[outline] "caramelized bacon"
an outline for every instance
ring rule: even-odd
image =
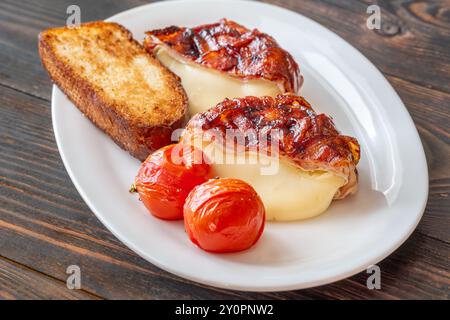
[[[279,155],[293,163],[304,170],[311,171],[331,171],[345,178],[347,182],[334,197],[342,198],[351,193],[355,192],[357,187],[357,173],[356,166],[360,157],[360,149],[356,138],[340,135],[331,118],[323,114],[316,114],[308,102],[302,97],[291,94],[285,94],[275,97],[251,97],[231,99],[227,99],[205,112],[196,115],[190,120],[182,137],[183,141],[192,139],[197,130],[205,131],[212,130],[220,135],[224,140],[227,130],[233,129],[244,134],[249,130],[254,130],[258,134],[245,138],[245,147],[248,151],[254,146],[262,144],[260,133],[276,129],[281,132],[279,144]]]
[[[159,44],[163,44],[175,51],[183,57],[207,67],[221,71],[233,76],[247,79],[256,78],[262,78],[283,84],[284,92],[298,93],[303,80],[298,65],[289,53],[281,48],[272,37],[256,29],[250,30],[239,24],[229,20],[223,19],[216,23],[203,25],[191,28],[173,26],[148,32],[144,44],[147,50],[152,53]]]

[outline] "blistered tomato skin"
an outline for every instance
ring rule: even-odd
[[[242,180],[226,178],[222,179],[212,179],[194,188],[187,198],[184,207],[184,219],[186,232],[191,240],[201,248],[210,252],[221,253],[242,251],[251,247],[258,241],[264,229],[265,221],[265,208],[259,196],[251,186]]]
[[[167,220],[177,220],[183,218],[183,206],[186,198],[191,190],[196,186],[204,182],[209,178],[210,166],[202,160],[203,155],[201,151],[192,147],[188,147],[174,144],[162,148],[156,151],[147,158],[143,163],[135,179],[135,185],[141,199],[147,209],[156,217]]]

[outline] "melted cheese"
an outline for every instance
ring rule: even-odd
[[[267,220],[280,221],[287,221],[311,218],[324,212],[329,206],[339,188],[345,184],[345,179],[331,172],[321,171],[305,171],[295,166],[287,160],[274,158],[248,151],[239,153],[231,151],[226,151],[212,143],[203,148],[204,153],[211,163],[213,175],[225,178],[237,178],[243,180],[252,185],[260,196],[265,206]]]
[[[204,112],[226,98],[236,98],[248,96],[275,96],[282,92],[277,83],[262,79],[242,80],[217,71],[184,60],[169,53],[166,48],[159,46],[155,54],[161,63],[181,78],[182,84],[187,94],[189,101],[190,114],[193,115],[200,112]]]

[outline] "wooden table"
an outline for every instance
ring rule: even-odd
[[[280,0],[268,1],[298,12],[313,19],[332,30],[356,47],[380,69],[399,94],[410,112],[419,131],[427,156],[430,180],[429,198],[424,216],[415,232],[395,253],[380,263],[382,274],[382,290],[370,290],[366,288],[367,273],[363,273],[333,284],[305,290],[277,293],[251,293],[230,291],[203,286],[177,277],[159,269],[139,257],[120,242],[101,224],[80,197],[64,168],[57,149],[52,128],[50,108],[51,82],[41,66],[37,52],[37,35],[42,29],[65,24],[67,6],[75,3],[81,7],[82,21],[103,19],[121,11],[148,2],[139,0],[81,1],[33,1],[1,0],[0,5],[0,163],[0,198],[0,298],[9,299],[60,298],[75,299],[132,298],[145,299],[200,299],[205,298],[220,299],[256,298],[267,299],[361,298],[376,299],[423,298],[450,299],[450,218],[450,131],[450,1],[377,1],[382,9],[381,30],[372,31],[366,27],[367,7],[373,1],[312,1]],[[66,289],[66,267],[74,264],[82,267],[82,290],[70,290]]]

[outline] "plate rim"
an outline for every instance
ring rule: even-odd
[[[183,272],[178,268],[174,268],[161,262],[156,258],[144,252],[131,242],[116,229],[100,211],[92,201],[89,196],[81,186],[79,181],[73,171],[60,139],[60,133],[56,118],[55,107],[58,94],[63,94],[55,84],[53,84],[51,102],[52,122],[56,143],[65,168],[82,199],[101,222],[110,232],[129,248],[144,259],[158,267],[177,276],[199,283],[220,288],[242,291],[263,292],[271,292],[304,289],[336,282],[366,270],[365,266],[356,267],[338,275],[332,275],[313,281],[305,281],[301,283],[293,283],[289,285],[284,285],[280,287],[268,286],[257,286],[251,287],[245,286],[227,285],[220,281],[208,280]],[[357,49],[344,39],[331,30],[323,26],[317,22],[297,12],[271,4],[257,2],[244,0],[216,0],[216,2],[237,3],[244,3],[259,6],[267,6],[271,7],[275,10],[293,15],[297,15],[308,20],[317,27],[332,35],[340,44],[344,44],[351,49],[352,53],[357,55],[364,60],[367,65],[374,69],[382,78],[387,86],[398,101],[398,107],[405,115],[404,120],[409,120],[410,125],[415,133],[418,142],[417,147],[421,157],[420,161],[424,164],[424,169],[423,173],[426,183],[421,207],[419,210],[415,220],[407,232],[394,244],[389,245],[390,249],[372,259],[367,265],[368,266],[378,263],[398,249],[411,235],[414,232],[424,213],[428,198],[429,188],[428,181],[428,167],[422,142],[412,118],[403,102],[395,90],[390,83],[375,65]],[[118,13],[104,20],[111,21],[144,9],[147,7],[162,6],[169,6],[179,3],[195,3],[208,2],[204,0],[172,0],[163,2],[162,1],[141,5]]]

